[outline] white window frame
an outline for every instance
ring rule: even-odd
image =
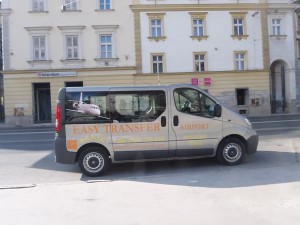
[[[46,11],[46,0],[32,0],[31,3],[31,10],[34,12],[42,12]]]
[[[205,23],[204,19],[200,18],[193,18],[193,36],[198,37],[203,37],[205,35],[204,24]],[[200,20],[203,23],[199,23]],[[196,20],[196,25],[195,23]]]
[[[38,67],[41,68],[50,68],[50,64],[53,62],[50,59],[50,53],[51,55],[49,42],[50,30],[53,28],[50,26],[42,26],[40,27],[24,27],[27,31],[29,35],[30,43],[29,55],[29,59],[27,62],[34,68]],[[36,37],[45,37],[45,47],[44,45],[45,53],[45,57],[43,58],[35,58],[34,53],[34,45],[33,38]]]
[[[99,5],[99,10],[101,11],[112,10],[112,0],[101,0],[97,0]],[[100,3],[103,1],[104,4],[102,5],[105,7],[101,8],[102,4]],[[109,7],[107,7],[107,3],[109,3]]]
[[[164,19],[165,13],[147,13],[149,21],[149,35],[148,39],[156,41],[164,40],[166,39],[165,35],[164,24]],[[154,25],[153,23],[154,21]]]
[[[150,30],[151,28],[151,37],[156,38],[162,37],[162,19],[158,18],[159,19],[151,19],[150,23],[151,23],[150,27],[151,26]],[[160,22],[160,24],[157,23]],[[154,22],[155,24],[152,23]]]
[[[245,51],[236,51],[238,52],[234,52],[234,56],[235,70],[241,71],[246,70],[247,70],[247,52]]]
[[[82,35],[83,31],[85,28],[85,26],[58,26],[59,30],[61,30],[62,34],[63,46],[63,56],[61,60],[60,61],[66,66],[79,67],[83,67],[85,59],[83,57],[83,44]],[[67,48],[66,37],[69,36],[78,36],[78,58],[68,58],[67,52]]]
[[[66,34],[65,37],[65,58],[68,60],[80,59],[80,35],[76,34]],[[68,39],[71,39],[71,44],[69,47],[69,43]],[[77,42],[77,46],[74,45],[75,40],[76,42]],[[71,53],[70,55],[68,54]],[[76,40],[74,39],[78,39]],[[77,53],[77,57],[76,55]]]
[[[272,24],[272,35],[276,36],[280,36],[281,35],[282,19],[280,18],[272,18],[271,22]]]
[[[165,54],[163,53],[152,53],[151,56],[151,69],[152,73],[157,74],[164,73],[165,69]],[[157,58],[160,57],[161,57],[161,60]],[[161,66],[161,72],[160,69],[160,64]],[[155,70],[156,67],[156,72]],[[155,58],[156,56],[156,60]]]
[[[63,3],[63,11],[78,11],[79,9],[79,0],[64,0]]]
[[[240,36],[244,35],[245,31],[244,33],[244,18],[240,18],[236,17],[238,18],[233,18],[233,23],[234,35],[239,36]]]
[[[104,59],[113,58],[114,54],[113,55],[114,51],[114,39],[113,34],[99,34],[99,58]],[[102,42],[102,37],[110,37],[111,41],[109,42]],[[102,53],[103,55],[102,47],[105,47],[105,51],[104,52],[105,56],[103,57]],[[111,49],[109,52],[108,48],[110,45]]]
[[[32,44],[31,43],[32,49],[31,47],[32,60],[35,61],[39,61],[46,60],[48,59],[47,48],[47,36],[43,34],[36,34],[31,36],[31,40]],[[44,46],[41,46],[41,39],[45,39],[42,41],[44,42]],[[35,46],[36,40],[38,40],[39,44],[38,46]],[[36,51],[38,51],[38,57],[36,57]],[[44,57],[42,57],[42,56],[42,51],[44,55]]]
[[[98,66],[106,66],[110,65],[113,66],[117,66],[117,63],[119,59],[117,56],[117,43],[115,38],[117,34],[117,31],[119,26],[117,25],[93,25],[92,27],[94,28],[96,36],[97,44],[97,54],[95,59],[94,59],[97,63]],[[112,46],[111,53],[111,57],[103,58],[101,55],[101,36],[106,36],[109,35],[111,36],[111,43],[110,43]]]
[[[202,72],[207,71],[207,53],[205,52],[197,52],[193,54],[194,64],[194,71],[197,72]],[[200,65],[203,65],[204,70],[200,69],[203,67]]]

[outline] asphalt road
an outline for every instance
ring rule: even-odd
[[[294,121],[275,122],[271,123],[274,119],[264,121],[251,119],[260,136],[260,140],[257,153],[246,158],[240,166],[228,167],[220,165],[213,159],[205,159],[140,163],[115,164],[105,176],[92,179],[82,175],[77,165],[65,165],[54,163],[54,127],[10,128],[0,128],[0,210],[1,214],[0,225],[21,225],[25,224],[36,225],[58,225],[107,224],[112,225],[157,224],[213,225],[217,224],[228,225],[280,225],[284,224],[298,225],[300,220],[300,127],[288,128],[289,124],[294,125],[298,119],[287,118]]]

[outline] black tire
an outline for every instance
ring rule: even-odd
[[[83,174],[84,174],[90,177],[94,177],[102,175],[109,167],[111,163],[109,156],[106,151],[98,147],[88,147],[81,152],[78,159],[78,164]]]
[[[243,142],[237,138],[228,138],[221,142],[218,147],[216,156],[218,161],[222,164],[227,165],[236,165],[240,164],[243,160],[245,156],[246,152],[246,150],[245,146]]]

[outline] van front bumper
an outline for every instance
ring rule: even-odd
[[[252,135],[248,140],[247,138],[247,153],[250,154],[254,154],[257,150],[257,149],[259,138],[257,134],[254,134],[256,135]]]

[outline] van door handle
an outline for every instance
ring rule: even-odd
[[[161,118],[161,126],[164,127],[166,126],[166,118],[167,117],[163,116]]]
[[[173,118],[173,124],[174,126],[178,126],[179,124],[179,118],[176,114]]]

